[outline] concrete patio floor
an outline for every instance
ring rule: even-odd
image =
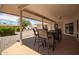
[[[16,43],[2,52],[2,55],[41,55],[39,53],[35,51],[30,48],[20,44],[21,43],[17,42]]]

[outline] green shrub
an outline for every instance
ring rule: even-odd
[[[0,26],[0,36],[14,35],[15,33],[15,27],[10,27],[4,26]]]
[[[17,26],[15,29],[16,32],[19,32],[20,30],[19,26],[18,28]]]

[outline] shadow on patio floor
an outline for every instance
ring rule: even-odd
[[[63,37],[63,41],[62,39],[61,43],[57,44],[57,45],[54,52],[53,52],[51,48],[50,53],[52,55],[78,55],[79,53],[79,42],[73,37],[64,35],[66,36]],[[23,39],[23,44],[26,46],[39,53],[43,55],[47,55],[47,48],[45,48],[41,47],[39,51],[40,52],[38,52],[37,48],[38,50],[37,42],[35,47],[34,45],[34,37],[30,37],[32,38]]]

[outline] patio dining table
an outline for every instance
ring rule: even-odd
[[[50,39],[49,42],[50,40],[50,48],[53,48],[53,52],[56,46],[55,34],[55,30],[49,30],[48,33],[48,35]]]
[[[55,31],[53,30],[48,30],[47,32],[49,36],[50,36],[54,37]]]

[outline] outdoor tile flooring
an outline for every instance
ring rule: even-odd
[[[63,35],[63,39],[59,44],[58,42],[54,51],[53,52],[51,48],[50,53],[52,55],[79,55],[79,42],[75,39],[77,38],[71,37],[73,36]],[[36,43],[36,46],[34,47],[33,43],[34,45],[34,37],[30,37],[32,38],[25,39],[24,38],[23,43],[27,48],[27,46],[35,51],[37,51],[38,53],[40,53],[42,55],[48,55],[47,50],[47,48],[45,48],[41,47],[38,52],[38,47]]]

